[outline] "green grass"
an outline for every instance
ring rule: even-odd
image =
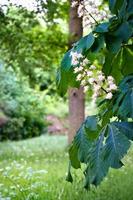
[[[67,138],[64,136],[46,136],[41,136],[41,137],[19,142],[8,142],[0,143],[0,200],[37,200],[103,200],[133,200],[133,195],[132,191],[133,185],[133,150],[130,151],[124,160],[126,166],[118,170],[110,170],[108,177],[105,178],[101,185],[97,188],[92,187],[90,192],[83,189],[83,177],[80,170],[74,171],[74,182],[72,185],[64,180],[66,175],[68,162],[67,145]]]

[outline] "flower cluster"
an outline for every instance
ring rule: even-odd
[[[108,7],[104,6],[104,8],[100,9],[100,7],[102,4],[102,0],[76,0],[72,1],[71,7],[75,7],[78,6],[78,15],[79,17],[83,17],[83,24],[85,28],[86,26],[90,28],[92,28],[96,23],[100,23],[99,22],[104,20],[110,17]]]
[[[90,61],[81,54],[76,52],[71,52],[72,61],[71,61],[74,68],[74,72],[77,76],[76,75],[76,80],[80,82],[80,85],[84,87],[84,92],[86,92],[90,89],[92,89],[93,93],[92,97],[93,101],[96,101],[97,98],[101,96],[103,96],[107,99],[111,99],[113,96],[112,92],[116,90],[117,90],[117,86],[116,86],[114,78],[111,76],[105,77],[104,73],[102,71],[98,70],[96,66],[92,64],[91,63]]]

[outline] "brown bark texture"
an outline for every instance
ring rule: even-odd
[[[69,145],[72,141],[77,131],[84,120],[85,110],[85,100],[83,89],[82,87],[78,89],[76,88],[70,88],[69,91],[69,125],[68,140]],[[70,38],[69,41],[69,47],[71,47],[73,43],[74,43],[81,38],[83,34],[82,19],[83,18],[79,18],[77,14],[77,7],[75,8],[70,8],[70,12],[69,27]],[[70,0],[70,4],[72,1],[73,0]]]

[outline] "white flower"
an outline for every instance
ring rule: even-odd
[[[78,74],[77,78],[75,79],[78,81],[80,81],[82,78],[82,74]]]
[[[92,65],[90,67],[91,70],[95,70],[96,68],[96,66]]]
[[[117,90],[117,86],[115,84],[111,84],[109,88],[111,90]]]
[[[71,5],[71,7],[76,7],[78,5],[78,1],[73,1]]]
[[[72,62],[71,60],[72,65],[78,65],[79,63],[79,59],[84,57],[83,56],[83,55],[79,53],[71,51],[70,55],[72,58]]]
[[[108,81],[112,81],[113,83],[114,79],[112,76],[108,76],[107,79]]]
[[[83,81],[82,79],[81,84],[83,87],[86,83],[86,81],[84,80]]]
[[[79,61],[74,59],[72,59],[72,63],[71,61],[72,65],[74,65],[74,66],[79,64]]]
[[[83,61],[83,66],[87,66],[85,65],[89,64],[89,61],[86,57]]]
[[[79,68],[79,71],[82,71],[83,69],[83,67],[81,65]]]
[[[77,67],[74,68],[74,73],[78,73],[79,72],[79,68]]]
[[[96,92],[100,90],[101,88],[101,86],[97,84],[95,84],[94,87],[94,91]]]
[[[89,77],[93,75],[93,72],[88,70],[87,73],[88,78]]]
[[[81,17],[84,15],[84,7],[81,3],[78,8],[78,16]]]
[[[84,86],[84,92],[87,92],[89,88],[88,86]]]
[[[106,99],[112,99],[113,95],[110,91],[106,96]]]
[[[78,59],[83,58],[83,55],[81,53],[77,53],[76,55]]]
[[[92,85],[95,81],[95,79],[93,78],[89,78],[88,82]]]
[[[101,74],[99,76],[98,74],[98,79],[99,81],[103,81],[105,78],[105,76]]]
[[[98,97],[98,93],[94,93],[92,96],[92,99],[96,99]]]

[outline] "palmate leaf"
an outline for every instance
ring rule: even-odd
[[[129,140],[133,140],[133,122],[115,122],[113,123],[119,130],[119,131],[123,133]]]
[[[110,10],[113,14],[117,14],[118,10],[120,10],[125,0],[109,0],[109,6]]]
[[[133,46],[131,45],[127,46],[126,48],[126,46],[124,47],[116,54],[109,52],[107,52],[104,65],[103,66],[103,71],[108,77],[108,75],[112,75],[115,79],[118,84],[124,75],[125,76],[129,75],[133,73]]]
[[[121,92],[123,95],[122,101],[118,108],[117,114],[121,119],[125,120],[129,118],[133,118],[133,75],[129,76],[128,76],[121,82],[119,87],[120,87]]]
[[[89,116],[82,125],[80,129],[77,132],[76,136],[75,136],[73,141],[69,149],[69,156],[71,161],[71,165],[75,168],[80,168],[80,161],[81,163],[85,163],[87,162],[87,158],[88,152],[95,138],[98,133],[97,121],[97,117],[95,116]]]
[[[108,165],[105,165],[107,164],[103,162],[103,146],[104,136],[106,129],[104,129],[101,133],[99,137],[95,142],[90,150],[89,154],[88,155],[87,163],[87,167],[85,171],[85,188],[88,188],[90,184],[93,184],[97,186],[103,179],[106,175],[108,171]]]
[[[123,166],[122,159],[127,152],[130,146],[130,142],[133,138],[133,122],[114,122],[107,124],[104,128],[99,131],[98,130],[98,124],[97,117],[95,116],[90,116],[85,122],[82,126],[77,133],[71,146],[69,152],[70,161],[72,166],[76,169],[80,167],[80,163],[85,163],[87,167],[84,173],[85,177],[85,187],[87,190],[90,186],[92,184],[96,186],[100,184],[103,179],[107,174],[110,167],[117,169]],[[89,136],[95,133],[93,132],[99,132],[99,136],[94,138]],[[84,126],[88,127],[88,131],[87,133]],[[69,176],[72,180],[71,173],[71,172],[69,172]],[[90,133],[89,131],[90,128]]]
[[[107,136],[104,147],[103,154],[104,160],[110,167],[114,168],[118,168],[122,167],[123,163],[122,164],[121,160],[126,153],[130,146],[130,143],[127,137],[126,137],[113,123],[108,125],[108,131]]]

